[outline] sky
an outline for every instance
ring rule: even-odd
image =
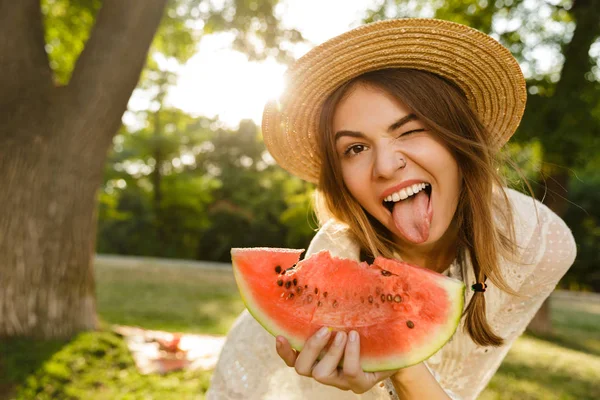
[[[244,54],[231,50],[230,45],[233,35],[225,33],[208,35],[200,41],[197,53],[181,68],[173,65],[167,66],[179,73],[178,83],[170,92],[166,99],[168,103],[193,115],[216,116],[229,127],[236,127],[241,119],[252,119],[259,125],[263,108],[268,99],[276,97],[282,88],[284,74],[286,67],[272,60],[261,62],[249,62]],[[298,29],[308,41],[295,49],[294,56],[299,57],[315,45],[359,25],[367,9],[379,1],[375,0],[282,0],[277,11],[284,27]],[[132,110],[145,110],[151,108],[146,97],[141,92],[135,91],[128,106]],[[128,125],[135,124],[132,114],[126,114],[123,121]]]

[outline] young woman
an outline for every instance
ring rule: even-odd
[[[355,29],[314,48],[288,70],[288,87],[279,102],[266,105],[263,121],[263,133],[268,150],[283,168],[317,185],[316,211],[322,225],[305,255],[328,249],[335,256],[367,260],[379,255],[400,259],[464,281],[467,287],[463,317],[454,337],[436,354],[420,364],[395,371],[364,373],[359,367],[360,337],[354,332],[333,332],[323,329],[310,338],[302,352],[293,351],[284,337],[273,338],[246,311],[239,317],[230,332],[213,377],[207,399],[475,399],[486,386],[510,348],[575,259],[575,245],[571,232],[562,220],[542,204],[504,186],[498,171],[500,147],[511,137],[520,122],[526,99],[525,83],[518,65],[509,52],[494,39],[463,25],[432,19],[408,19],[379,22]],[[316,358],[333,334],[337,340],[320,361]],[[343,356],[343,368],[336,367]]]

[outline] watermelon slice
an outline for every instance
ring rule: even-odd
[[[235,278],[243,300],[248,310],[261,325],[274,336],[281,335],[287,338],[293,348],[301,351],[307,339],[324,325],[336,331],[356,330],[360,334],[361,365],[364,371],[376,371],[397,369],[416,364],[430,357],[451,338],[458,326],[463,309],[465,285],[460,281],[423,268],[380,257],[375,259],[373,265],[332,257],[328,251],[321,251],[299,262],[300,255],[305,250],[268,248],[234,248],[231,252]]]

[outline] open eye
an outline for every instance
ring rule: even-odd
[[[348,147],[344,152],[344,156],[355,156],[368,148],[364,145],[359,144],[355,144]]]

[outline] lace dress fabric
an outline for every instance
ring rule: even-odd
[[[574,261],[576,248],[571,232],[564,222],[544,205],[513,190],[506,189],[513,211],[516,239],[520,249],[519,262],[501,261],[503,275],[508,285],[522,296],[517,297],[505,293],[489,282],[485,295],[488,320],[495,332],[505,339],[505,344],[499,348],[477,346],[464,330],[464,317],[452,339],[424,363],[451,399],[475,399],[486,387],[514,342],[523,332],[542,304]],[[293,368],[288,368],[275,351],[275,339],[245,310],[238,318],[231,329],[214,373],[207,396],[208,400],[234,399],[259,400],[299,400],[303,399],[320,400],[381,400],[398,399],[390,379],[386,380],[361,395],[321,384],[310,378],[299,376]],[[359,248],[347,235],[343,225],[330,221],[319,230],[307,251],[307,256],[327,248],[335,256],[359,259]],[[454,261],[444,274],[464,281],[467,287],[465,294],[465,308],[473,295],[470,286],[476,282],[468,256],[462,266]]]

